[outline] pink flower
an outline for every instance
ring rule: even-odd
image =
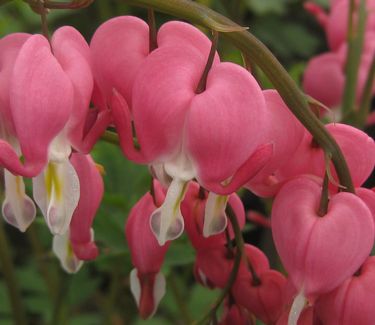
[[[343,192],[330,196],[327,214],[323,216],[318,215],[322,187],[312,179],[300,177],[285,184],[276,196],[272,211],[272,226],[273,236],[277,250],[293,284],[299,291],[292,308],[293,311],[298,310],[304,305],[304,296],[312,301],[320,295],[328,292],[340,285],[343,281],[357,270],[369,254],[374,242],[374,222],[371,212],[364,202],[354,194]]]
[[[156,205],[150,193],[145,194],[131,210],[125,226],[125,231],[131,254],[132,262],[135,267],[130,274],[130,285],[132,293],[136,301],[141,317],[146,319],[152,316],[155,312],[160,301],[165,293],[165,279],[160,270],[160,269],[169,246],[169,242],[163,246],[159,245],[152,233],[149,224],[149,217],[161,202],[165,195],[161,186],[156,180],[154,182]]]
[[[364,263],[356,273],[334,290],[326,294],[319,297],[316,303],[315,308],[317,316],[324,324],[331,325],[343,325],[356,324],[360,325],[371,324],[375,317],[375,311],[373,306],[375,279],[375,257],[371,256]]]

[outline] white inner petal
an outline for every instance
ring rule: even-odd
[[[135,268],[131,271],[130,276],[130,289],[132,294],[134,298],[138,308],[139,308],[141,293],[141,287],[140,282],[138,276],[138,272],[136,268]]]
[[[75,273],[79,271],[83,264],[83,261],[79,260],[74,253],[70,241],[69,236],[69,232],[64,233],[66,234],[60,235],[55,235],[53,239],[53,251],[60,261],[62,268],[68,273]]]
[[[226,229],[227,225],[227,217],[225,211],[228,199],[228,196],[218,195],[212,192],[210,192],[207,199],[205,209],[205,215],[204,220],[203,233],[204,237],[208,237],[222,232]]]
[[[78,204],[80,193],[80,189],[79,180],[75,170],[68,159],[58,163],[54,162],[49,162],[43,173],[33,179],[33,184],[34,198],[41,210],[52,233],[62,235],[68,230],[73,213]]]
[[[150,226],[160,246],[162,246],[169,240],[174,240],[182,234],[184,227],[184,223],[180,208],[180,204],[184,198],[187,188],[187,182],[177,178],[174,178],[169,187],[164,201],[161,207],[155,210],[150,217]]]
[[[306,300],[307,301],[303,293],[303,290],[301,290],[295,298],[292,305],[289,315],[288,320],[288,325],[296,325],[298,324],[298,320],[306,304]]]
[[[53,139],[49,147],[49,160],[53,162],[62,162],[66,160],[70,156],[71,152],[71,145],[65,133],[64,129],[62,132]]]
[[[36,210],[34,202],[26,195],[25,190],[25,185],[22,177],[13,175],[8,171],[4,169],[5,191],[5,199],[2,206],[2,213],[6,221],[23,232],[28,228],[35,218]]]

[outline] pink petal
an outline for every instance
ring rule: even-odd
[[[157,162],[164,161],[169,157],[178,154],[181,146],[186,115],[191,101],[195,94],[195,90],[207,60],[199,56],[195,50],[181,45],[173,47],[162,47],[152,52],[144,63],[137,76],[133,90],[133,105],[132,109],[136,133],[143,155],[149,162],[153,161]]]
[[[72,83],[74,91],[74,104],[67,127],[68,136],[74,145],[82,140],[85,118],[89,108],[91,96],[93,88],[93,78],[91,70],[91,59],[89,47],[82,35],[75,29],[68,26],[64,26],[56,31],[53,35],[51,42],[52,49],[55,57],[58,61]]]
[[[105,98],[105,102],[109,102],[112,95],[112,89],[116,88],[129,104],[131,107],[132,97],[131,93],[134,80],[138,71],[149,52],[149,38],[148,25],[142,20],[136,17],[130,16],[122,16],[108,20],[98,28],[92,38],[90,45],[92,55],[93,69],[95,80],[100,91]],[[106,107],[100,107],[102,110]]]
[[[329,107],[335,107],[341,103],[344,88],[345,80],[343,69],[340,63],[340,60],[337,54],[333,53],[325,53],[311,59],[308,64],[304,73],[303,80],[303,88],[307,94]]]
[[[92,240],[91,229],[93,220],[101,202],[103,196],[104,186],[101,175],[94,162],[89,155],[82,155],[77,153],[73,153],[70,160],[78,176],[80,184],[80,198],[77,206],[73,214],[70,226],[70,239],[74,252],[79,259],[84,260],[94,259],[98,254],[98,249]]]
[[[42,35],[33,35],[26,41],[19,54],[15,64],[11,81],[10,90],[12,113],[15,127],[23,155],[27,164],[40,164],[47,161],[47,157],[48,147],[53,138],[59,134],[67,122],[73,106],[73,90],[71,82],[56,59],[52,54],[47,40]]]
[[[263,95],[258,84],[248,71],[232,63],[222,63],[213,67],[208,76],[207,87],[204,92],[194,97],[191,103],[186,124],[186,146],[192,159],[198,170],[199,178],[210,181],[221,182],[234,175],[240,166],[244,164],[251,154],[255,152],[262,135],[262,126],[265,116],[265,104]]]
[[[0,124],[2,124],[2,127],[12,134],[15,132],[14,128],[13,121],[10,104],[9,89],[11,76],[17,56],[20,50],[23,45],[31,35],[24,33],[16,33],[3,37],[0,41],[0,64],[1,68],[0,81]]]

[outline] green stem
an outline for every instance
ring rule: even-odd
[[[329,201],[328,182],[328,175],[326,171],[324,178],[321,196],[320,204],[318,212],[319,217],[323,217],[327,214]]]
[[[372,96],[372,92],[375,78],[375,55],[374,55],[372,60],[371,67],[368,74],[365,86],[363,92],[360,105],[357,116],[356,121],[356,126],[363,129],[366,123],[366,120],[370,110]]]
[[[157,39],[157,33],[156,22],[155,17],[154,10],[150,9],[148,9],[148,15],[149,35],[149,51],[150,53],[157,48],[158,48]]]
[[[356,95],[358,76],[358,72],[360,64],[362,51],[363,47],[367,15],[366,10],[366,4],[365,0],[361,0],[359,6],[358,25],[354,29],[354,21],[353,17],[355,9],[354,1],[351,0],[349,15],[348,38],[348,51],[345,69],[346,79],[343,97],[343,101],[342,112],[344,116],[349,114],[351,111],[355,110],[356,102]]]
[[[16,277],[15,272],[10,254],[10,248],[7,240],[3,222],[4,221],[0,220],[0,258],[1,268],[5,281],[8,291],[11,306],[13,315],[14,323],[17,325],[26,325],[27,321],[26,316],[19,289]]]
[[[46,285],[48,289],[51,299],[56,299],[57,295],[57,286],[54,280],[55,277],[51,274],[51,270],[46,263],[46,253],[43,248],[40,242],[35,223],[29,227],[27,232],[28,238],[31,245],[32,250],[34,254],[37,266],[44,279]]]
[[[173,272],[171,272],[168,278],[168,283],[175,300],[180,311],[180,315],[182,323],[185,324],[191,324],[192,320],[192,319],[189,313],[183,296],[182,296],[177,283],[175,279],[175,276]]]
[[[54,308],[52,318],[51,325],[60,325],[67,324],[67,322],[69,311],[69,305],[67,301],[67,296],[69,292],[71,276],[61,271],[60,278],[60,284],[58,292],[56,296]]]
[[[243,257],[243,240],[241,230],[238,223],[236,216],[234,214],[233,210],[229,210],[228,217],[233,227],[235,235],[235,240],[237,248],[236,254],[234,260],[233,266],[226,285],[217,299],[213,306],[209,311],[199,322],[195,323],[196,325],[208,323],[210,319],[216,317],[217,310],[219,309],[224,300],[230,292],[231,289],[237,277],[241,261]],[[227,209],[230,208],[228,204]]]
[[[197,88],[195,92],[197,94],[199,94],[205,91],[206,89],[207,78],[210,70],[211,70],[214,60],[218,44],[219,33],[217,31],[213,31],[213,36],[212,43],[210,51],[205,68],[203,72],[200,80],[198,84]]]
[[[224,32],[224,37],[226,37],[260,67],[278,91],[284,101],[292,112],[310,132],[319,144],[325,151],[330,153],[341,184],[349,191],[354,193],[354,188],[349,170],[343,155],[339,147],[336,142],[316,116],[310,110],[305,96],[301,91],[293,80],[275,57],[266,46],[250,33],[245,30],[227,18],[212,10],[195,2],[187,0],[125,0],[125,2],[131,4],[153,9],[182,18],[214,30]]]

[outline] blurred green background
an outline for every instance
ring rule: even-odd
[[[2,222],[10,247],[10,253],[13,259],[20,288],[30,324],[65,324],[80,325],[111,324],[147,324],[151,325],[174,324],[188,324],[198,319],[206,312],[218,293],[201,287],[194,283],[193,271],[194,253],[185,236],[172,243],[162,270],[167,278],[167,292],[155,317],[148,321],[140,321],[129,289],[128,274],[132,268],[129,253],[123,232],[126,217],[133,204],[149,189],[150,177],[146,167],[136,166],[125,159],[115,145],[99,142],[92,153],[95,160],[105,168],[105,196],[94,223],[95,237],[101,252],[96,261],[88,263],[75,275],[67,275],[60,269],[59,262],[51,253],[51,236],[41,215],[24,235]],[[269,47],[298,83],[307,60],[315,54],[324,51],[326,46],[323,32],[312,18],[303,10],[303,1],[293,0],[201,0],[200,2],[224,14],[242,25],[246,26]],[[73,25],[89,40],[98,26],[111,17],[130,14],[145,18],[147,13],[142,9],[126,5],[126,1],[116,0],[96,0],[89,8],[72,11],[54,11],[49,14],[48,19],[51,32],[60,26]],[[0,8],[0,37],[15,32],[40,33],[40,19],[23,1],[14,1]],[[0,325],[13,324],[8,296],[0,267]],[[243,64],[240,52],[224,40],[220,40],[220,52],[223,59]],[[245,236],[260,246],[266,246],[265,241],[270,238],[267,232],[248,224]],[[242,193],[247,208],[260,205],[246,193]],[[157,13],[157,21],[159,25],[174,18]],[[264,78],[260,76],[265,87],[270,86]],[[327,6],[328,0],[315,1]]]

